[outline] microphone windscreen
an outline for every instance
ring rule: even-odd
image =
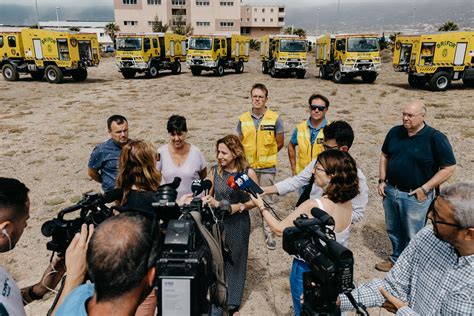
[[[334,225],[334,219],[327,213],[319,208],[315,207],[311,209],[311,213],[315,219],[316,218],[319,219],[323,224],[328,225]]]
[[[227,182],[228,186],[231,188],[235,190],[238,190],[239,188],[237,184],[236,185],[234,176],[230,176]]]
[[[121,199],[123,195],[123,191],[124,192],[122,188],[115,188],[103,194],[104,203],[110,203],[117,200]]]
[[[201,183],[203,190],[210,190],[212,187],[212,181],[208,179],[203,179]]]
[[[194,179],[191,186],[191,190],[194,196],[196,196],[200,194],[204,189],[202,183],[200,179]]]
[[[181,182],[181,178],[179,177],[175,177],[172,183],[169,184],[172,188],[177,189],[179,186]]]

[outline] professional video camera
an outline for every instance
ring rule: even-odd
[[[170,220],[167,227],[162,250],[156,265],[159,273],[157,280],[159,309],[159,315],[198,315],[209,314],[213,305],[225,308],[226,304],[226,289],[224,273],[224,264],[222,252],[222,240],[218,223],[230,212],[230,204],[224,200],[217,210],[202,203],[201,199],[196,196],[202,192],[209,190],[212,184],[209,180],[197,180],[193,182],[192,189],[194,197],[191,203],[180,208],[182,215],[179,220]],[[158,189],[157,196],[158,202],[151,204],[158,209],[158,213],[165,213],[177,207],[175,202],[177,185]]]
[[[346,294],[351,302],[357,310],[357,314],[368,315],[363,306],[358,306],[350,292],[354,289],[353,280],[353,255],[351,251],[335,241],[335,232],[327,226],[334,226],[334,219],[321,209],[313,208],[310,213],[315,217],[310,220],[305,213],[294,221],[295,227],[286,228],[283,233],[283,248],[288,254],[298,256],[306,261],[311,270],[303,274],[304,300],[302,315],[335,314],[337,310],[336,300],[341,293]]]
[[[123,189],[114,189],[104,194],[89,192],[84,194],[82,200],[74,205],[61,210],[55,219],[46,221],[41,228],[42,234],[47,237],[52,237],[52,240],[47,243],[47,249],[56,252],[62,257],[76,233],[80,232],[82,224],[92,224],[96,226],[112,215],[112,210],[105,205],[121,198],[123,193]],[[65,215],[72,212],[80,210],[79,217],[72,219],[64,219]]]

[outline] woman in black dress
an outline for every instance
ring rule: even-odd
[[[217,141],[216,148],[216,153],[218,164],[213,166],[210,171],[208,178],[213,184],[210,195],[203,197],[203,201],[216,208],[219,207],[219,201],[226,200],[230,202],[231,206],[231,215],[224,219],[224,231],[225,241],[231,251],[233,264],[226,262],[225,267],[225,271],[228,287],[228,303],[229,315],[237,316],[242,300],[245,283],[247,265],[248,249],[250,230],[250,217],[247,211],[255,206],[246,192],[234,190],[228,186],[228,180],[231,176],[235,176],[239,173],[244,172],[254,181],[258,183],[256,173],[249,166],[244,154],[244,150],[242,144],[237,136],[233,135],[227,135]]]

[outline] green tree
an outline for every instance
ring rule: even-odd
[[[284,33],[285,34],[289,34],[296,35],[300,37],[305,37],[306,35],[306,31],[302,28],[296,28],[292,26],[285,28]]]
[[[389,36],[389,46],[392,52],[394,51],[395,44],[396,38],[397,36],[401,34],[401,32],[396,32],[390,35]]]
[[[169,28],[169,25],[167,24],[163,24],[163,22],[159,20],[158,16],[156,14],[152,23],[152,32],[167,32]]]
[[[177,34],[189,36],[193,34],[194,30],[191,24],[186,24],[184,20],[184,18],[182,14],[178,14],[173,20],[172,26],[171,28],[173,32]]]
[[[120,27],[117,24],[113,23],[107,23],[105,27],[105,32],[111,39],[114,45],[114,49],[116,44],[115,42],[116,34],[116,33],[120,31]]]
[[[452,21],[446,21],[438,30],[438,31],[443,32],[450,31],[454,31],[459,30],[459,28],[457,24]]]
[[[255,50],[260,50],[260,43],[259,41],[254,39],[250,39],[250,49]]]

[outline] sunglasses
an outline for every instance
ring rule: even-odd
[[[310,105],[311,110],[315,111],[316,110],[320,111],[321,112],[325,110],[326,108],[326,106],[318,105]]]

